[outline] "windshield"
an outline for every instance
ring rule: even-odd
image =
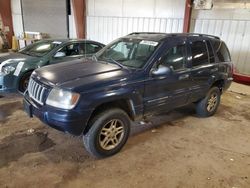
[[[124,38],[126,39],[120,39],[116,42],[112,43],[96,54],[96,59],[100,61],[106,61],[128,67],[137,68],[142,68],[146,63],[153,53],[157,47],[158,46],[158,42],[144,40],[132,39],[128,39]]]
[[[40,57],[45,55],[47,54],[57,46],[59,45],[59,43],[54,41],[39,41],[41,42],[37,42],[33,44],[29,45],[26,47],[20,50],[19,52],[24,54],[32,56],[36,56]]]

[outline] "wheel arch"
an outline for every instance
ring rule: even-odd
[[[211,88],[214,87],[218,87],[221,93],[223,92],[224,84],[225,86],[225,80],[223,79],[219,79],[215,81],[211,86]]]
[[[23,72],[19,75],[16,83],[16,87],[19,92],[20,92],[20,83],[24,75],[25,76],[27,74],[32,74],[32,72],[36,69],[30,69],[28,70],[27,70]]]
[[[102,103],[96,106],[92,112],[90,116],[88,122],[87,120],[86,126],[83,131],[83,134],[86,134],[90,128],[91,127],[90,123],[93,118],[94,117],[98,114],[108,109],[115,108],[119,108],[123,110],[128,115],[131,120],[134,120],[136,115],[135,113],[133,101],[130,99],[118,99],[116,100],[110,101]]]

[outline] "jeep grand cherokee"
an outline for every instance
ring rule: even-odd
[[[121,150],[128,138],[130,130],[130,122],[144,119],[150,115],[169,110],[192,103],[196,103],[196,111],[199,116],[206,117],[213,115],[217,110],[222,92],[230,86],[232,79],[232,65],[230,55],[225,43],[215,36],[196,34],[137,33],[132,33],[124,37],[119,38],[102,49],[90,60],[84,63],[80,60],[48,66],[36,70],[32,73],[24,101],[25,109],[30,117],[35,116],[48,125],[56,129],[75,135],[83,135],[83,143],[90,154],[97,157],[106,157],[114,154]]]

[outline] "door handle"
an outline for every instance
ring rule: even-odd
[[[188,79],[190,75],[189,74],[185,74],[180,76],[179,75],[179,80],[183,80]]]

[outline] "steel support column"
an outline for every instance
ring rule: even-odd
[[[190,26],[191,17],[192,5],[192,0],[186,0],[185,7],[184,22],[183,28],[183,32],[189,32]]]
[[[0,12],[2,19],[2,21],[5,29],[7,27],[9,31],[5,32],[7,33],[7,37],[9,45],[10,49],[11,48],[12,40],[12,36],[14,35],[13,28],[12,15],[11,8],[11,4],[10,0],[0,0]]]
[[[86,0],[71,0],[74,14],[75,22],[77,37],[78,38],[86,38]]]

